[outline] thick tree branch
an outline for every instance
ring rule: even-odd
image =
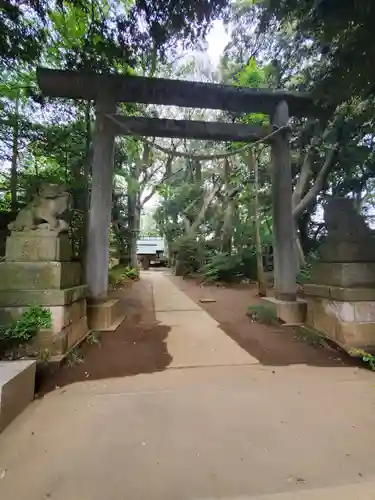
[[[165,166],[165,171],[160,183],[154,185],[151,190],[149,194],[140,202],[140,209],[154,196],[159,185],[163,183],[173,175],[171,167],[173,161],[173,157],[169,156],[166,161],[164,166],[163,164],[153,170],[151,174],[146,178],[146,176],[142,184],[144,185],[152,179],[157,172],[158,172]]]
[[[204,199],[203,204],[194,222],[190,227],[188,231],[188,235],[193,235],[197,230],[204,218],[207,210],[210,204],[213,200],[215,197],[217,192],[220,190],[221,186],[220,184],[216,184],[210,192],[206,194],[205,198]]]
[[[301,201],[307,189],[308,183],[312,173],[312,164],[314,155],[316,151],[317,146],[326,139],[326,138],[330,130],[326,129],[323,134],[321,138],[317,137],[313,138],[304,158],[302,165],[300,174],[292,196],[292,205],[293,209],[296,208]]]
[[[327,153],[326,159],[316,179],[314,184],[308,192],[298,204],[297,206],[293,207],[293,216],[296,220],[315,200],[317,196],[322,189],[327,178],[334,165],[340,147],[340,143],[336,143],[332,149]]]
[[[313,157],[316,149],[312,146],[310,146],[304,158],[299,177],[296,185],[292,195],[292,204],[293,210],[301,202],[302,198],[306,191],[307,187],[312,171],[312,165]]]

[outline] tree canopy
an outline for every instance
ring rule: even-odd
[[[95,71],[209,81],[242,87],[309,91],[323,107],[329,104],[320,119],[294,118],[290,121],[293,188],[293,215],[296,228],[296,257],[302,269],[315,254],[324,235],[321,211],[327,193],[351,197],[362,212],[371,215],[375,172],[373,131],[375,106],[371,65],[373,47],[370,27],[373,11],[372,2],[289,0],[278,1],[226,0],[185,1],[117,0],[25,0],[24,2],[4,1],[0,13],[0,62],[3,78],[0,88],[0,141],[3,163],[1,171],[1,209],[16,211],[27,202],[43,180],[65,183],[73,194],[72,233],[76,257],[82,259],[85,251],[86,222],[90,199],[94,110],[92,102],[75,102],[65,99],[43,99],[36,84],[35,71],[37,64],[57,69],[90,69]],[[260,261],[266,270],[272,268],[272,230],[270,154],[268,145],[257,145],[250,153],[242,148],[242,154],[230,155],[244,144],[189,140],[173,140],[150,137],[146,140],[136,137],[118,137],[116,145],[111,236],[111,256],[136,266],[136,239],[144,231],[158,232],[167,240],[171,262],[183,262],[188,272],[200,270],[210,276],[256,276]],[[124,104],[119,111],[128,115],[269,125],[268,115]],[[206,36],[215,20],[220,19],[227,31],[227,42],[216,66],[208,60]],[[197,162],[194,154],[214,155],[219,152],[228,152],[228,158]],[[176,157],[176,151],[185,153],[185,158]]]

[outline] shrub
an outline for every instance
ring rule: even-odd
[[[371,370],[375,371],[375,356],[361,349],[352,348],[350,352],[350,354],[358,356],[359,355],[365,363],[367,363],[371,369]]]
[[[229,282],[237,281],[244,276],[243,272],[244,268],[243,262],[241,256],[237,254],[230,256],[227,254],[218,252],[212,255],[208,262],[202,267],[203,276],[205,281],[210,282],[220,281]]]
[[[175,254],[176,259],[176,274],[186,276],[198,271],[201,266],[201,263],[204,257],[204,252],[201,248],[196,238],[184,235],[177,238],[171,247],[172,254]]]
[[[239,253],[241,257],[243,265],[243,273],[244,277],[248,278],[251,280],[257,280],[257,261],[255,245],[247,248],[242,249]]]
[[[265,306],[261,305],[248,306],[247,314],[252,320],[252,321],[264,324],[274,325],[278,325],[279,321],[277,317],[273,311]]]
[[[118,265],[110,269],[108,273],[108,281],[110,289],[117,289],[125,286],[131,281],[139,279],[139,271],[136,269],[128,266]]]
[[[32,340],[42,328],[51,328],[51,314],[49,310],[38,306],[31,306],[16,320],[9,325],[0,328],[0,346],[2,351],[19,347],[26,344]]]
[[[312,253],[308,256],[306,266],[300,270],[296,280],[299,285],[304,285],[302,284],[307,283],[312,280],[311,279],[312,265],[313,267],[314,262],[318,261],[319,259],[318,255]]]

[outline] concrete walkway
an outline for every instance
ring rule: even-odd
[[[375,387],[375,377],[372,373],[352,368],[317,368],[300,365],[278,368],[264,367],[226,337],[214,321],[159,273],[149,272],[143,277],[153,281],[157,319],[171,326],[167,342],[173,360],[170,368],[159,373],[73,384],[48,394],[44,399],[35,401],[0,437],[0,500],[37,500],[50,499],[59,500],[251,500],[365,500],[375,498]]]
[[[169,368],[182,368],[204,366],[228,366],[257,364],[258,360],[251,356],[221,330],[218,323],[212,317],[168,280],[161,272],[148,272],[143,275],[145,280],[152,280],[156,320],[162,324],[171,327],[166,341],[168,352],[173,358]]]

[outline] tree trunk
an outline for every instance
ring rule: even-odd
[[[80,251],[81,259],[84,266],[86,265],[87,253],[88,224],[89,216],[90,197],[89,186],[89,180],[91,172],[92,153],[91,146],[91,123],[90,116],[91,102],[89,101],[85,103],[85,123],[86,127],[85,148],[85,156],[83,168],[83,177],[82,181],[83,193],[82,205],[83,215],[82,231],[83,233]]]
[[[10,185],[11,195],[11,208],[12,212],[17,212],[18,208],[17,197],[17,189],[18,185],[17,172],[18,159],[19,153],[18,149],[19,137],[19,113],[20,95],[18,91],[16,98],[15,105],[15,111],[13,129],[12,148],[11,171]]]
[[[224,207],[224,215],[222,228],[221,233],[221,250],[231,256],[232,238],[232,223],[234,212],[234,201],[232,196],[230,196],[231,187],[230,178],[230,167],[228,159],[225,159],[224,164],[224,180],[225,184]]]
[[[295,224],[294,225],[294,243],[296,259],[297,268],[297,272],[299,272],[302,268],[306,266],[306,262],[305,255],[303,250],[298,232],[298,230]]]
[[[249,149],[248,160],[248,167],[250,175],[253,168],[254,169],[255,179],[254,190],[255,188],[254,201],[254,210],[253,215],[255,222],[255,236],[256,250],[257,270],[258,292],[259,296],[267,296],[267,287],[264,270],[263,263],[263,255],[261,238],[260,231],[260,217],[258,189],[259,189],[259,172],[258,163],[254,156],[252,149]]]
[[[195,161],[197,162],[194,162],[195,182],[200,183],[202,180],[202,173],[201,164],[199,161]]]
[[[308,233],[308,229],[310,218],[310,217],[309,213],[305,212],[296,222],[299,232],[300,240],[302,248],[303,251],[305,255],[309,254],[311,248],[311,244],[310,239]]]
[[[139,211],[138,200],[138,193],[132,193],[128,192],[128,214],[130,234],[130,265],[134,268],[138,268],[137,249],[137,240],[139,235],[140,223]]]
[[[224,219],[221,234],[221,248],[222,252],[227,253],[225,254],[231,255],[232,251],[232,238],[233,218],[235,211],[234,200],[230,199],[224,213]]]

